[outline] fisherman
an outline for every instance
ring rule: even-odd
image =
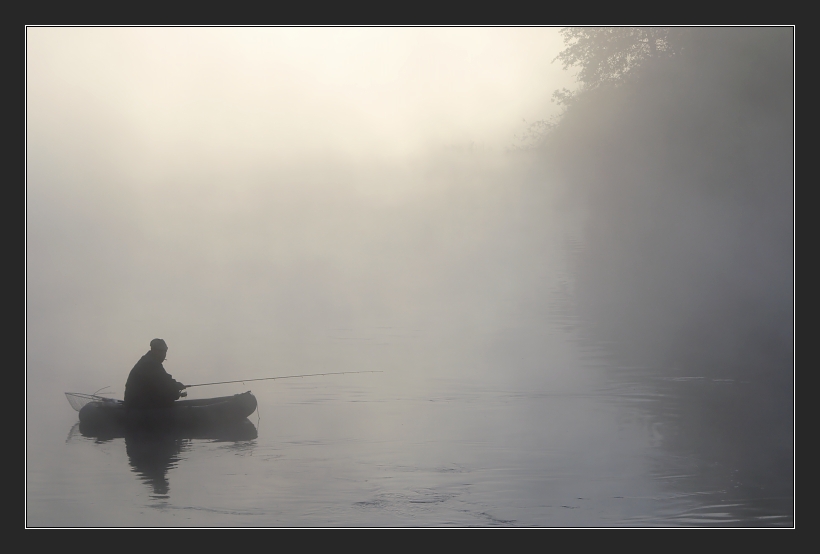
[[[164,340],[156,338],[150,342],[151,350],[140,359],[131,371],[126,382],[124,400],[126,407],[144,408],[149,407],[167,407],[172,405],[175,400],[187,396],[187,392],[183,392],[186,386],[175,380],[165,370],[162,363],[166,358],[168,347]]]

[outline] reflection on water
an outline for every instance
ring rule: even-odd
[[[544,324],[444,337],[398,326],[358,327],[328,332],[341,371],[356,363],[385,373],[281,381],[255,389],[262,421],[192,435],[112,432],[102,436],[73,425],[66,440],[63,427],[58,441],[41,446],[52,458],[59,447],[63,463],[48,465],[45,456],[31,456],[36,466],[29,471],[31,524],[39,525],[206,526],[793,526],[791,435],[759,404],[759,391],[753,382],[694,373],[693,367],[681,366],[676,373],[650,366],[628,365],[609,344],[594,340],[574,312],[571,280],[558,278],[551,294],[551,320]],[[349,347],[353,340],[380,348]]]
[[[66,440],[64,426],[55,440],[30,433],[35,454],[29,456],[29,525],[86,526],[791,526],[794,521],[791,422],[762,403],[759,382],[717,375],[680,361],[669,368],[637,364],[617,352],[616,345],[597,339],[575,309],[575,282],[569,272],[556,271],[542,312],[523,305],[498,324],[450,332],[418,326],[389,324],[329,327],[324,336],[303,337],[305,351],[322,352],[331,370],[383,370],[377,374],[342,375],[261,383],[254,388],[262,421],[195,435],[110,433],[98,436],[74,424]],[[289,368],[288,373],[312,373],[310,366]]]
[[[438,314],[452,316],[442,322],[350,322],[279,339],[282,352],[303,352],[282,373],[377,370],[384,373],[280,381],[254,386],[262,422],[200,435],[92,434],[75,425],[65,438],[65,423],[54,437],[31,431],[29,435],[29,525],[40,526],[781,526],[793,525],[791,420],[772,407],[791,406],[789,401],[773,401],[752,378],[718,375],[683,359],[668,361],[669,368],[639,363],[617,352],[617,345],[597,338],[576,308],[576,280],[570,270],[557,264],[537,275],[544,290],[521,304],[508,298],[481,306],[484,288],[460,298],[464,305],[444,306]],[[565,238],[566,258],[577,256],[578,242]],[[249,377],[269,376],[267,366]],[[240,392],[221,388],[215,396]],[[465,311],[467,303],[487,310]]]
[[[79,525],[157,526],[789,526],[793,523],[792,494],[782,487],[790,474],[754,472],[756,462],[738,463],[733,443],[715,450],[708,428],[688,415],[695,388],[719,396],[736,385],[693,378],[699,376],[659,377],[650,368],[617,366],[602,347],[581,357],[598,363],[573,361],[559,346],[571,344],[563,334],[540,336],[494,334],[441,348],[421,337],[415,346],[426,356],[441,357],[457,349],[464,361],[481,359],[498,368],[515,363],[522,372],[529,360],[557,359],[581,376],[572,382],[466,380],[460,377],[427,376],[408,386],[406,382],[390,383],[390,373],[373,376],[338,376],[326,381],[300,380],[254,391],[262,407],[262,422],[258,429],[249,422],[235,432],[197,436],[152,435],[90,436],[70,431],[65,462],[42,478],[58,501],[43,505],[37,522],[66,524],[75,516]],[[92,494],[80,489],[92,477],[99,489]],[[756,454],[761,457],[773,448],[764,442]],[[59,501],[70,501],[75,510],[60,509]],[[375,337],[365,329],[356,329],[357,337]],[[139,490],[128,488],[138,476]],[[96,511],[117,504],[117,510]]]
[[[188,440],[165,435],[142,436],[138,434],[125,437],[126,450],[132,470],[139,475],[142,480],[151,487],[155,496],[167,498],[169,491],[169,483],[166,476],[169,469],[176,466],[180,453],[185,447]]]
[[[82,424],[75,425],[70,433],[69,439],[77,428],[82,436],[94,439],[100,443],[123,437],[130,467],[152,490],[155,498],[168,498],[170,487],[167,477],[168,471],[176,466],[180,460],[180,454],[189,448],[192,440],[208,440],[216,442],[243,442],[252,441],[257,438],[257,428],[247,419],[234,424],[214,426],[195,431],[167,429],[159,430],[108,429],[103,433],[85,430]]]
[[[670,495],[670,505],[648,517],[642,516],[631,521],[636,525],[789,526],[793,524],[794,511],[791,427],[787,422],[772,420],[770,413],[760,413],[759,392],[749,383],[694,375],[671,377],[659,375],[656,368],[614,368],[607,389],[610,396],[639,409],[650,443],[656,451],[651,460],[647,476],[664,484]]]

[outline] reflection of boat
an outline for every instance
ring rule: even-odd
[[[125,431],[148,430],[158,430],[179,431],[192,438],[191,433],[206,433],[239,424],[256,410],[257,402],[255,398],[250,392],[230,396],[207,399],[175,401],[171,407],[157,408],[128,408],[120,401],[97,397],[79,408],[80,430],[84,435],[101,432],[106,435],[125,436]]]
[[[133,436],[125,436],[125,442],[126,452],[133,472],[152,489],[155,496],[166,498],[171,488],[167,476],[168,471],[177,465],[180,460],[180,454],[186,447],[187,441],[164,433],[139,433]]]
[[[181,458],[180,453],[190,448],[191,439],[202,439],[223,442],[252,441],[258,437],[257,429],[246,416],[243,420],[190,428],[172,426],[161,428],[146,428],[124,425],[90,426],[82,420],[79,424],[79,432],[84,437],[96,439],[96,442],[104,442],[114,439],[124,438],[126,451],[130,465],[134,473],[152,489],[154,494],[166,498],[171,488],[167,476],[168,470],[176,466]]]
[[[153,409],[127,409],[122,402],[93,395],[74,393],[66,393],[69,402],[79,413],[79,424],[72,427],[67,441],[78,431],[83,436],[101,443],[124,437],[126,451],[132,470],[152,489],[155,496],[166,499],[170,488],[166,473],[179,462],[181,452],[187,449],[193,439],[227,442],[254,441],[258,435],[257,429],[247,417],[255,411],[258,402],[250,392],[231,396],[207,399],[177,401],[171,408]]]

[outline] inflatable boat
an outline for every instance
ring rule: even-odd
[[[238,423],[245,419],[257,409],[257,399],[249,391],[231,396],[204,399],[175,401],[172,406],[160,408],[129,408],[122,401],[74,393],[65,393],[70,402],[79,412],[80,427],[87,429],[112,428],[132,428],[161,429],[165,428],[188,429],[207,428]]]

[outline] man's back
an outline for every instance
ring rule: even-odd
[[[161,362],[160,363],[150,351],[140,359],[131,371],[126,382],[124,400],[127,407],[160,407],[172,405],[174,401],[180,397],[180,391],[185,387],[180,383],[174,380],[171,375],[166,372]]]

